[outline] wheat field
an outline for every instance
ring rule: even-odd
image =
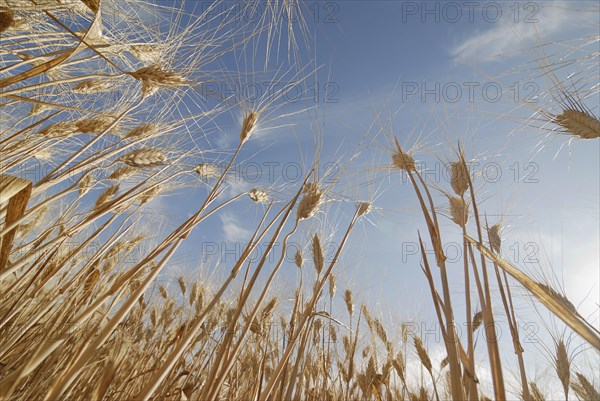
[[[194,2],[123,0],[0,0],[0,400],[346,401],[439,400],[600,400],[600,336],[598,314],[584,315],[555,284],[509,258],[507,221],[493,216],[471,146],[457,137],[427,149],[426,137],[410,141],[390,124],[394,113],[366,111],[374,126],[355,141],[352,155],[331,152],[326,109],[289,100],[289,89],[307,86],[322,70],[310,28],[312,5],[301,0],[265,0]],[[360,297],[344,277],[353,259],[345,257],[366,225],[389,218],[376,195],[382,186],[400,186],[410,205],[403,205],[420,228],[405,233],[413,239],[418,259],[401,268],[418,272],[419,279],[408,285],[420,287],[440,335],[437,351],[408,321],[391,319]],[[550,141],[598,146],[599,32],[591,34],[558,64],[536,59],[536,73],[547,83],[543,97],[510,115],[492,118],[535,130],[539,144],[536,154],[548,153]],[[263,152],[278,157],[269,147],[276,136],[300,157],[298,180],[279,177],[263,184],[239,173]],[[261,81],[269,88],[258,96],[236,96],[213,90],[219,82],[252,84]],[[524,313],[548,322],[537,348],[523,340]],[[431,182],[422,164],[425,159],[447,160],[449,182]],[[214,226],[218,221],[247,236],[244,241],[219,242]],[[231,222],[231,209],[250,216],[255,225],[243,231]],[[450,264],[446,239],[456,237],[461,247],[459,265]],[[528,359],[538,357],[542,348],[548,368],[541,379]],[[382,156],[365,169],[360,160],[372,148]],[[324,164],[333,157],[337,169],[324,173]],[[563,68],[577,77],[577,86],[563,77]],[[305,119],[307,129],[293,127],[295,118]],[[398,253],[385,263],[401,265]],[[309,89],[298,97],[305,100],[313,96]],[[518,135],[506,135],[508,141],[519,143]],[[357,195],[355,188],[366,189],[367,195]],[[578,148],[568,150],[576,159]]]

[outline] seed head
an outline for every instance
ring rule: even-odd
[[[413,338],[414,342],[414,345],[417,352],[419,358],[423,366],[431,373],[432,369],[432,364],[428,354],[421,340],[418,336],[414,336]]]
[[[256,188],[251,190],[248,194],[248,195],[254,202],[258,203],[262,203],[264,204],[269,203],[270,199],[268,193],[260,189]]]
[[[39,103],[35,102],[37,103],[33,103],[29,113],[30,116],[34,116],[42,113],[53,108],[44,103]]]
[[[78,192],[79,196],[80,197],[84,196],[89,190],[91,188],[93,181],[92,183],[93,178],[90,174],[86,174],[81,180],[79,184],[79,188]]]
[[[404,152],[397,139],[398,138],[394,138],[395,148],[395,153],[392,154],[392,166],[399,169],[403,171],[411,172],[416,170],[416,164],[414,158],[408,152]]]
[[[4,11],[0,12],[0,33],[1,33],[10,28],[14,21],[14,12],[11,10],[6,10],[8,11]]]
[[[588,379],[581,373],[577,372],[576,374],[577,380],[573,383],[571,385],[574,391],[580,399],[585,400],[600,400],[600,393]]]
[[[77,120],[75,123],[78,132],[85,133],[98,133],[103,132],[110,127],[114,120],[104,117],[100,117],[96,118]]]
[[[130,50],[134,55],[139,60],[145,63],[156,63],[160,58],[161,53],[159,48],[154,45],[144,44],[138,45],[131,45]]]
[[[32,156],[34,157],[38,160],[43,161],[49,161],[51,160],[53,155],[52,150],[51,148],[44,148],[46,149],[41,149],[35,152],[36,153]]]
[[[185,281],[183,277],[179,277],[178,279],[178,283],[181,291],[184,297],[187,291],[187,286]]]
[[[592,115],[582,111],[570,109],[565,109],[562,114],[555,116],[554,123],[564,128],[569,133],[573,135],[578,136],[582,139],[594,139],[600,137],[600,120]]]
[[[298,220],[306,219],[312,217],[322,203],[323,201],[323,193],[320,187],[317,183],[309,183],[305,185],[303,191],[304,195],[300,202],[298,206],[297,215]]]
[[[217,166],[213,164],[207,163],[201,163],[201,164],[194,168],[194,171],[200,175],[201,177],[206,179],[211,178],[215,178],[219,176],[219,170]]]
[[[556,349],[555,365],[556,371],[560,381],[563,386],[565,397],[567,396],[570,383],[570,362],[567,351],[566,346],[562,338],[558,343]]]
[[[329,279],[329,292],[330,298],[333,298],[335,294],[336,290],[336,276],[332,274]]]
[[[110,180],[122,180],[127,178],[133,175],[137,170],[137,169],[131,166],[127,165],[119,168],[113,171],[108,178]]]
[[[98,208],[104,205],[113,198],[113,196],[117,193],[119,189],[119,185],[118,184],[114,185],[113,185],[107,189],[98,197],[96,201],[95,208]]]
[[[369,202],[361,202],[358,204],[358,208],[357,215],[359,217],[363,215],[367,214],[371,211],[372,207],[371,203]]]
[[[483,319],[482,313],[483,312],[480,311],[476,312],[473,318],[473,322],[472,331],[474,332],[481,326]]]
[[[353,297],[352,293],[350,289],[346,289],[344,295],[344,299],[349,315],[352,316],[354,311],[354,306]]]
[[[401,170],[406,171],[414,171],[416,167],[415,159],[409,154],[404,152],[397,148],[397,152],[392,155],[392,162],[393,166]]]
[[[546,399],[545,395],[542,392],[535,382],[530,382],[530,386],[532,399],[534,401],[545,401]]]
[[[546,294],[554,298],[561,303],[572,312],[575,314],[577,313],[577,309],[567,297],[546,284],[541,283],[537,283],[548,293]]]
[[[497,223],[488,229],[488,239],[490,243],[491,249],[497,253],[500,253],[501,243],[500,228],[500,224]]]
[[[164,71],[159,65],[155,64],[150,66],[141,68],[134,72],[128,73],[133,77],[141,81],[142,81],[142,92],[144,97],[153,95],[161,87],[173,89],[187,84],[187,82],[181,74],[174,72],[170,72]]]
[[[465,166],[460,162],[451,163],[451,167],[450,171],[451,177],[451,185],[455,193],[460,196],[464,195],[469,186],[468,179],[468,171],[466,171]]]
[[[99,0],[82,0],[82,4],[83,3],[95,14],[98,12],[99,8]]]
[[[295,256],[295,263],[298,268],[301,269],[303,264],[303,260],[302,253],[300,249],[297,249]]]
[[[127,133],[124,137],[125,139],[133,138],[137,139],[151,137],[157,134],[158,129],[158,125],[149,123],[144,123],[134,128]]]
[[[38,132],[38,134],[47,138],[52,139],[67,137],[72,135],[78,132],[76,124],[72,121],[62,121],[57,123],[49,125],[44,128]]]
[[[314,234],[312,241],[312,255],[314,264],[318,274],[320,274],[324,266],[324,262],[323,251],[320,240],[317,234]]]
[[[449,197],[450,210],[451,214],[452,221],[461,226],[465,225],[468,220],[468,207],[462,198],[456,197]]]
[[[242,124],[242,128],[240,134],[240,139],[242,143],[248,140],[253,130],[255,129],[257,120],[259,115],[257,112],[251,111],[253,112],[248,113],[244,119]]]
[[[140,204],[143,205],[147,203],[157,196],[160,192],[162,189],[161,185],[158,185],[154,187],[147,190],[140,195]]]
[[[97,268],[93,268],[89,274],[88,275],[83,285],[83,288],[84,294],[89,295],[98,281],[100,280],[100,272]]]
[[[145,149],[140,149],[132,152],[126,155],[121,157],[119,160],[128,165],[134,167],[149,167],[161,165],[166,161],[166,156],[160,150],[153,148],[149,148]]]
[[[113,88],[113,84],[110,80],[104,79],[91,79],[80,82],[73,89],[73,93],[84,94],[93,94],[107,92],[111,91]]]

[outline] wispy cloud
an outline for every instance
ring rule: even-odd
[[[492,28],[474,35],[451,49],[451,54],[456,64],[463,64],[477,62],[485,62],[517,55],[522,49],[539,43],[539,39],[545,40],[555,33],[563,31],[568,27],[567,20],[570,20],[568,6],[562,2],[553,2],[551,3],[539,3],[539,10],[531,14],[522,10],[517,23],[514,18],[504,18],[493,24]],[[511,11],[505,8],[504,12]]]
[[[239,223],[238,219],[233,215],[229,213],[223,213],[220,217],[222,223],[222,227],[225,238],[226,241],[233,242],[241,242],[247,240],[251,237],[252,233],[248,230],[242,227]]]

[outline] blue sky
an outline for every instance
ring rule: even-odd
[[[453,148],[459,139],[466,147],[467,156],[478,162],[485,174],[478,179],[480,205],[491,223],[503,222],[504,256],[539,279],[543,276],[564,290],[579,312],[598,326],[599,280],[599,142],[570,141],[542,128],[543,122],[529,120],[535,110],[524,105],[524,98],[537,101],[533,107],[554,111],[558,110],[547,94],[551,84],[539,61],[546,57],[556,66],[565,61],[565,66],[554,72],[561,80],[574,73],[566,82],[592,90],[584,103],[598,116],[598,66],[588,57],[600,48],[590,36],[598,35],[597,2],[481,2],[483,8],[474,8],[472,21],[466,3],[374,1],[338,1],[330,2],[305,2],[304,15],[318,69],[303,84],[319,97],[298,102],[276,100],[272,117],[310,107],[308,112],[266,119],[243,153],[260,168],[261,180],[234,184],[235,189],[262,186],[283,197],[298,180],[296,173],[311,163],[315,134],[323,135],[321,175],[328,163],[342,173],[329,195],[331,214],[315,216],[295,237],[304,246],[315,229],[335,244],[349,219],[351,201],[371,200],[375,209],[355,230],[338,267],[338,289],[352,288],[359,300],[371,305],[384,318],[434,322],[428,288],[414,251],[417,230],[425,231],[414,192],[398,171],[389,171],[392,135],[407,149],[416,144],[415,158],[426,162],[427,175],[442,189],[451,189],[441,167],[444,161],[453,160]],[[263,209],[248,200],[207,221],[180,257],[182,266],[196,268],[198,248],[209,239],[221,243],[245,243]],[[233,109],[214,132],[213,143],[226,149],[235,146],[243,111]],[[515,288],[515,295],[519,300],[518,312],[523,321],[540,321],[523,292]],[[292,78],[296,67],[283,57],[268,70],[282,81]],[[446,218],[443,224],[449,254],[461,242],[452,223]],[[280,291],[294,288],[298,274],[290,266],[276,286]],[[225,67],[256,71],[263,65],[244,54],[239,54],[238,64]],[[339,170],[342,162],[359,151],[360,155],[347,171]],[[256,169],[244,162],[238,166],[247,180]],[[461,294],[461,280],[451,280],[452,289]],[[201,276],[220,276],[212,267]],[[497,17],[495,6],[502,3],[502,17]],[[271,167],[278,180],[267,179]],[[189,204],[203,189],[189,195]],[[424,7],[435,12],[421,16]],[[460,270],[463,263],[458,259],[454,265]],[[444,207],[443,195],[435,199]],[[456,4],[463,17],[456,18]]]

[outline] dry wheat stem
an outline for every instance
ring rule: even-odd
[[[217,372],[218,364],[215,364],[215,367],[209,376],[209,382],[214,384],[205,392],[205,397],[211,400],[221,388],[227,374],[232,367],[235,360],[235,356],[239,354],[241,347],[244,343],[244,339],[251,327],[251,323],[247,323],[239,335],[240,339],[232,348],[229,352],[229,359],[223,366],[221,370]],[[249,314],[248,318],[250,322],[255,318],[259,308],[265,297],[285,258],[285,252],[289,238],[294,234],[298,227],[299,220],[297,218],[294,226],[288,234],[284,237],[282,249],[280,256],[267,280],[264,284],[260,294],[251,313]],[[240,314],[242,305],[246,304],[251,291],[266,260],[269,252],[265,252],[258,264],[255,271],[248,284],[247,288],[241,297],[236,315]],[[226,347],[221,347],[218,360],[222,357]],[[271,242],[266,250],[271,251],[273,242]],[[294,199],[294,204],[301,192],[299,191]],[[309,179],[310,175],[305,178],[305,183]],[[285,217],[289,216],[288,212]]]
[[[523,349],[520,342],[518,330],[518,323],[515,316],[512,299],[507,280],[506,283],[507,291],[504,290],[505,285],[503,284],[498,265],[494,262],[494,269],[505,313],[507,317],[509,328],[513,342],[513,347],[518,360],[522,391],[520,391],[525,401],[529,401],[531,397],[528,384],[523,357]],[[488,240],[490,247],[494,252],[499,253],[501,241],[499,233],[500,228],[499,224],[489,227],[486,220],[486,226],[488,234]],[[467,233],[463,231],[463,237]],[[503,271],[505,275],[506,279],[506,272]]]
[[[480,301],[482,305],[485,324],[486,335],[488,339],[493,339],[497,338],[489,285],[489,281],[485,257],[481,254],[481,265],[483,276],[484,293],[485,299],[481,298]],[[497,342],[495,341],[488,341],[487,346],[494,387],[494,391],[496,399],[504,399],[506,396],[501,360]],[[483,237],[477,202],[476,202],[474,185],[470,174],[466,174],[466,179],[469,185],[471,204],[473,209],[479,241],[483,244]],[[468,172],[468,167],[462,153],[460,153],[460,162],[463,166],[464,170]],[[474,271],[476,265],[473,263]]]
[[[318,296],[324,287],[336,264],[354,226],[358,217],[358,207],[339,245],[333,258],[319,283],[319,285],[307,307],[305,308],[305,312],[301,318],[301,323],[297,326],[302,329],[311,315],[318,300]],[[259,401],[266,401],[273,390],[274,386],[289,358],[294,348],[295,343],[301,330],[298,330],[294,336],[288,342],[287,347],[271,377],[260,397]]]
[[[497,263],[500,267],[527,289],[528,291],[566,324],[581,336],[592,346],[600,351],[600,337],[599,333],[567,305],[541,285],[533,280],[524,273],[494,253],[474,239],[466,235],[467,240],[478,248],[482,255]]]
[[[154,392],[186,348],[193,336],[195,336],[206,318],[209,310],[213,307],[237,274],[237,272],[256,245],[259,241],[251,241],[246,249],[248,252],[243,253],[241,257],[236,263],[236,265],[211,302],[205,309],[205,310],[198,318],[196,322],[183,337],[154,376],[151,382],[141,391],[140,396],[144,401],[148,400],[153,392]],[[285,207],[280,212],[275,218],[279,218],[279,214],[283,213],[281,221],[274,234],[274,238],[279,237],[281,231],[300,193],[299,191],[295,198]],[[263,265],[268,253],[266,250],[259,266]],[[272,248],[273,241],[270,241],[268,251]],[[276,220],[274,219],[268,227],[272,226]],[[266,229],[262,234],[266,234]]]
[[[441,273],[444,302],[445,307],[443,309],[445,317],[446,331],[445,342],[450,365],[451,365],[450,372],[452,376],[452,397],[457,400],[464,398],[462,386],[460,378],[460,367],[458,361],[458,354],[455,342],[456,337],[451,299],[445,265],[445,256],[442,249],[438,222],[432,197],[428,188],[421,175],[418,171],[407,170],[408,175],[419,200],[423,214],[426,220],[430,236],[435,252],[436,261]],[[430,210],[428,210],[418,185],[415,180],[414,175],[418,178],[427,196],[429,202]],[[396,145],[399,151],[402,152],[399,144],[396,139]],[[434,296],[434,304],[437,300]]]

